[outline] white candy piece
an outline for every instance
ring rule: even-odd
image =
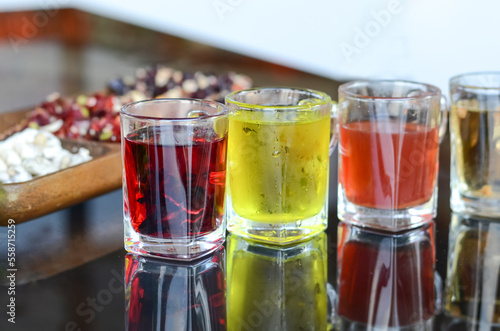
[[[61,119],[59,119],[42,127],[39,129],[49,132],[55,132],[59,130],[62,126],[63,124],[63,120]]]
[[[1,152],[1,156],[8,166],[17,166],[21,165],[22,161],[22,160],[18,154],[13,150],[12,149],[10,150],[6,150]]]
[[[3,152],[7,151],[8,150],[12,149],[13,143],[12,145],[13,141],[11,140],[8,140],[4,141],[0,141],[0,158],[4,159],[2,157]]]
[[[13,135],[6,140],[0,142],[0,182],[7,184],[27,181],[32,179],[37,176],[41,176],[59,171],[60,170],[86,162],[92,159],[89,150],[85,148],[74,149],[75,155],[67,150],[63,149],[61,141],[51,133],[46,131],[29,128]]]
[[[78,164],[83,163],[92,159],[90,155],[90,153],[88,149],[84,148],[80,148],[77,154],[74,154],[71,160],[71,166],[77,165]]]
[[[41,157],[36,157],[38,158],[24,160],[22,165],[26,171],[28,171],[31,175],[36,176],[41,176],[58,171],[59,167],[48,159]]]
[[[71,165],[71,161],[74,154],[73,154],[66,150],[62,149],[60,149],[54,157],[53,159],[53,163],[57,165],[60,169],[64,169],[70,166]]]
[[[13,135],[8,139],[13,139],[13,144],[32,143],[34,140],[39,131],[35,129],[31,128],[26,128],[26,129]]]
[[[36,145],[42,147],[46,146],[48,140],[47,136],[41,133],[40,133],[36,135],[33,142],[35,146]]]
[[[69,167],[71,166],[72,158],[70,155],[65,155],[60,159],[59,164],[60,169],[64,169]],[[77,162],[76,164],[78,164]]]
[[[38,156],[42,153],[42,150],[36,146],[31,144],[16,144],[18,145],[14,145],[14,149],[20,157],[22,159],[32,159]]]
[[[7,172],[8,171],[0,171],[0,183],[4,183],[6,184],[11,183],[10,177]]]
[[[51,146],[43,149],[43,156],[48,159],[52,159],[56,158],[59,153],[63,150],[61,146]]]
[[[46,143],[42,146],[45,147],[62,146],[62,144],[59,138],[49,132],[43,131],[41,131],[40,134],[44,135],[47,139]]]
[[[0,158],[0,175],[2,172],[6,172],[8,168],[6,163],[3,161],[4,160]]]
[[[24,168],[20,166],[15,166],[17,167],[12,167],[7,170],[7,173],[10,177],[10,181],[14,183],[20,182],[24,182],[32,179],[33,178],[31,174],[27,172]]]

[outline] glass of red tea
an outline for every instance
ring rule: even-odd
[[[365,226],[392,231],[398,231],[415,227],[430,221],[435,216],[437,207],[437,180],[439,161],[439,143],[446,130],[446,101],[439,88],[426,84],[403,81],[355,81],[339,86],[339,170],[338,217],[342,220],[356,222]]]
[[[181,260],[191,260],[210,253],[222,245],[224,241],[225,227],[223,216],[224,208],[227,133],[228,129],[227,107],[221,103],[192,99],[154,99],[127,104],[121,110],[124,211],[125,241],[125,250],[139,254]]]

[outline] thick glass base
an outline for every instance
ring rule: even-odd
[[[422,205],[403,209],[378,209],[365,207],[356,205],[348,201],[339,184],[338,203],[338,218],[342,221],[349,223],[354,223],[360,226],[382,230],[382,231],[397,232],[404,231],[418,227],[431,221],[436,216],[437,204],[437,187],[430,200]]]
[[[189,238],[171,239],[162,239],[141,235],[135,232],[131,227],[129,222],[125,222],[125,248],[128,252],[158,258],[183,261],[189,261],[197,259],[207,255],[218,249],[223,245],[225,238],[225,229],[221,227],[215,231],[208,234]]]
[[[458,189],[452,187],[452,192],[450,200],[450,206],[453,212],[460,213],[468,213],[480,216],[492,218],[500,218],[500,199],[488,198],[484,198],[470,197],[464,194],[460,193]]]
[[[229,203],[226,212],[228,227],[228,231],[239,236],[261,242],[278,245],[286,245],[299,242],[304,241],[324,231],[327,227],[327,205],[326,203],[319,213],[312,217],[291,222],[283,223],[279,223],[275,222],[271,223],[258,222],[246,219],[240,216],[233,210]]]

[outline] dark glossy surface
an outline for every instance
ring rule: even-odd
[[[149,64],[162,63],[184,70],[235,71],[252,76],[255,86],[278,85],[308,87],[326,92],[336,99],[338,82],[275,65],[137,27],[73,10],[62,10],[54,14],[45,25],[36,28],[35,33],[23,36],[23,19],[32,20],[34,12],[0,13],[0,79],[1,112],[36,104],[54,90],[67,94],[101,89],[111,77],[132,73],[135,68]],[[125,328],[126,312],[125,297],[131,295],[124,283],[125,253],[123,247],[122,201],[121,190],[110,193],[52,214],[18,225],[16,229],[17,284],[16,291],[16,327],[6,322],[5,307],[0,314],[0,330],[65,330],[120,330]],[[436,269],[444,280],[446,275],[449,227],[451,216],[449,206],[449,142],[447,138],[441,145],[440,159],[438,216],[435,221],[436,245]],[[335,152],[331,159],[329,227],[326,233],[326,250],[328,254],[327,280],[336,287],[337,224],[336,209],[337,158]],[[7,228],[0,227],[0,306],[4,308],[7,302],[6,272]],[[23,43],[12,45],[12,34],[23,37]],[[438,316],[436,324],[438,330],[446,321]],[[162,327],[157,330],[184,329],[181,324],[174,328]],[[167,262],[160,262],[168,268],[174,268]],[[159,293],[148,287],[150,293]]]

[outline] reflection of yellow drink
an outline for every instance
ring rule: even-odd
[[[327,330],[327,267],[326,236],[323,232],[310,241],[283,249],[278,249],[247,242],[241,237],[230,235],[227,241],[227,284],[226,288],[227,320],[227,330]]]
[[[310,111],[297,112],[291,119],[290,114],[270,113],[239,110],[230,114],[228,144],[228,184],[226,188],[229,193],[234,211],[241,217],[258,222],[275,223],[290,222],[309,218],[320,212],[325,203],[328,184],[330,122],[329,113]]]

